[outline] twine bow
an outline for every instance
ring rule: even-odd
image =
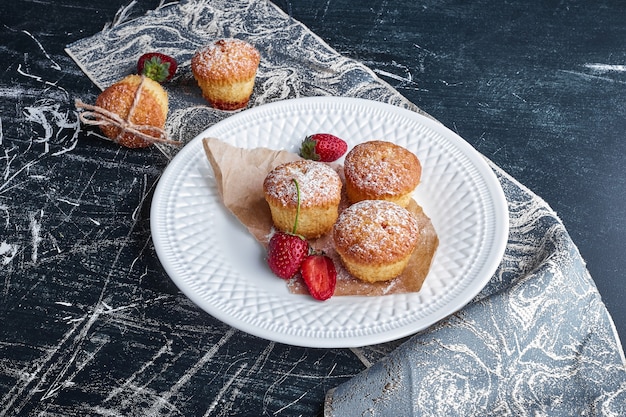
[[[136,91],[132,105],[125,119],[117,114],[99,106],[86,104],[79,99],[75,99],[75,105],[79,112],[79,118],[81,122],[87,125],[108,126],[119,128],[119,132],[115,138],[108,138],[116,143],[120,143],[120,138],[127,133],[131,134],[150,143],[164,143],[176,145],[180,145],[179,141],[169,139],[165,130],[156,126],[146,125],[138,125],[131,122],[131,118],[140,100],[141,91],[146,77],[142,75],[142,79]]]

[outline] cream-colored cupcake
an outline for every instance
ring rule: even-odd
[[[260,55],[257,49],[249,43],[242,40],[229,38],[231,39],[221,39],[197,51],[193,56],[191,62],[191,67],[194,77],[201,89],[204,97],[215,108],[225,110],[233,110],[246,107],[253,90],[256,74],[260,61]]]
[[[340,214],[333,228],[333,240],[335,248],[347,270],[355,277],[367,282],[387,281],[400,275],[406,267],[417,245],[419,237],[419,229],[418,222],[414,215],[404,208],[394,203],[382,200],[364,200],[350,206]]]
[[[415,189],[420,182],[421,174],[421,165],[417,157],[411,152],[403,147],[387,141],[369,141],[357,145],[349,151],[345,158],[344,171],[346,182],[346,191],[349,201],[353,203],[364,200],[385,200],[393,202],[403,207],[407,206]]]
[[[283,231],[292,232],[295,224],[298,204],[298,197],[294,179],[298,184],[300,199],[300,206],[296,232],[308,239],[316,238],[330,231],[338,216],[338,209],[341,198],[342,183],[338,173],[325,163],[306,160],[299,160],[280,165],[273,169],[267,176],[264,181],[263,187],[265,198],[270,208],[273,222],[276,228]]]

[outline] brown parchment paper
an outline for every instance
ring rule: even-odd
[[[273,226],[270,210],[264,198],[262,185],[267,174],[275,167],[283,163],[301,159],[298,155],[287,151],[264,148],[245,149],[233,146],[214,138],[203,138],[203,144],[206,155],[213,169],[219,193],[225,206],[230,210],[265,249]],[[360,295],[369,296],[413,292],[419,291],[427,275],[439,241],[435,230],[429,218],[415,201],[412,199],[407,209],[413,213],[418,220],[420,229],[420,241],[409,262],[408,266],[401,275],[390,281],[375,283],[367,283],[353,277],[344,269],[339,257],[334,248],[330,234],[309,242],[313,247],[323,251],[334,260],[337,271],[337,283],[335,295]],[[289,291],[296,293],[308,293],[301,277],[297,276],[288,282]],[[333,166],[343,179],[343,170],[340,164]],[[348,205],[345,195],[340,206],[340,210]]]

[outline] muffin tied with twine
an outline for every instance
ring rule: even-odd
[[[168,111],[168,97],[167,93],[160,84],[147,77],[133,74],[126,77],[107,88],[97,97],[95,106],[86,104],[79,100],[75,101],[76,109],[83,110],[79,114],[80,121],[88,125],[97,125],[105,136],[114,142],[130,148],[143,148],[158,143],[179,144],[179,142],[168,139],[165,130]]]

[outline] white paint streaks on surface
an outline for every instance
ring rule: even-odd
[[[3,204],[0,204],[0,211],[4,212],[5,222],[5,228],[8,228],[10,223],[9,209],[7,205]]]
[[[19,64],[12,75],[26,82],[0,89],[0,98],[11,102],[16,114],[2,114],[0,125],[0,277],[8,270],[11,277],[4,280],[4,295],[18,314],[30,314],[46,326],[47,339],[30,338],[28,344],[1,345],[13,354],[27,348],[34,359],[30,362],[0,358],[4,378],[16,382],[0,395],[0,415],[20,415],[32,410],[32,415],[153,415],[157,417],[180,415],[236,415],[240,404],[253,395],[259,396],[259,415],[307,415],[307,402],[319,407],[319,390],[349,376],[344,361],[371,365],[390,351],[379,347],[370,347],[326,353],[300,349],[248,338],[203,314],[173,288],[153,257],[144,209],[161,168],[150,165],[163,156],[157,153],[142,157],[122,149],[93,154],[76,148],[80,128],[61,77],[55,79],[61,59],[54,59],[31,33],[23,32],[34,40],[33,49],[44,52],[42,64],[52,70],[42,78],[33,65]],[[300,95],[327,94],[360,96],[383,100],[407,107],[413,106],[381,83],[371,81],[360,88],[354,86],[352,75],[365,69],[320,43],[310,43],[301,52],[318,51],[293,64],[280,59],[265,66],[254,105]],[[169,13],[155,26],[152,13],[144,23],[151,29],[189,27],[200,21],[215,31],[205,35],[211,38],[224,22],[238,22],[243,13],[231,11],[246,2],[212,1],[210,6],[188,2],[185,20]],[[108,54],[97,53],[85,62],[95,65],[96,78],[119,77],[124,65],[135,59],[123,38],[115,34],[137,37],[137,25],[124,25],[134,0],[104,36],[125,52],[112,60],[107,56],[118,52],[104,47]],[[266,46],[269,33],[299,30],[297,39],[316,41],[306,29],[280,18],[267,22],[266,16],[273,11],[271,4],[257,3],[258,9],[245,8],[246,13],[262,13],[256,24],[272,28],[253,40]],[[174,112],[175,130],[181,137],[193,137],[193,129],[215,122],[224,116],[182,103],[197,113]],[[417,45],[421,64],[411,69],[395,62],[378,72],[410,89],[417,72],[423,72],[429,51]],[[454,369],[442,376],[463,375],[477,359],[469,350],[454,349],[455,356],[467,359],[440,364]],[[516,354],[517,345],[492,344],[492,334],[479,332],[466,321],[459,325],[478,341],[485,337],[491,347],[505,346],[507,354]],[[587,78],[624,73],[622,67],[586,67]],[[521,317],[540,313],[525,295],[518,311]],[[206,8],[231,10],[230,14],[218,11],[219,25],[209,21]],[[516,257],[508,260],[506,274],[526,267]],[[84,51],[95,51],[103,38],[88,39]],[[153,38],[145,37],[136,46],[152,46]],[[190,115],[201,114],[195,126],[189,126]],[[99,135],[91,131],[81,135],[84,141]],[[32,249],[37,266],[28,261],[28,248]],[[330,68],[332,72],[311,72],[311,68]],[[65,267],[69,269],[50,273],[46,269]],[[15,140],[15,125],[24,132]],[[500,276],[493,279],[496,287],[504,279]],[[59,169],[63,163],[79,169]],[[521,244],[514,249],[521,251],[528,247]],[[440,406],[450,400],[442,396]],[[19,310],[22,300],[28,309]],[[171,150],[162,153],[171,158]],[[3,228],[11,232],[6,238]]]
[[[238,368],[235,373],[231,376],[221,388],[218,393],[213,400],[204,415],[204,417],[208,417],[213,415],[214,411],[219,407],[220,415],[224,415],[230,411],[228,404],[224,404],[223,398],[225,394],[230,388],[238,379],[240,375],[247,366],[247,363],[242,363]]]
[[[41,236],[41,220],[43,217],[43,210],[41,210],[38,219],[36,214],[32,214],[29,216],[30,220],[31,239],[32,249],[31,255],[31,259],[35,264],[38,259],[39,245],[42,239]]]
[[[51,64],[51,68],[60,71],[62,70],[61,66],[52,58],[44,48],[37,38],[34,36],[29,32],[25,30],[21,31],[26,34],[28,36],[35,42],[38,47],[44,54]]]
[[[171,356],[173,341],[167,338],[166,342],[156,353],[150,360],[144,362],[138,370],[130,375],[124,382],[113,390],[111,392],[107,397],[104,402],[107,403],[124,392],[132,388],[132,390],[142,389],[146,389],[145,386],[139,386],[135,384],[136,379],[147,372],[151,372],[156,360],[167,354]]]
[[[176,396],[182,387],[208,362],[216,355],[219,350],[235,333],[235,329],[229,329],[219,341],[214,345],[195,363],[182,375],[170,389],[162,394],[153,404],[147,412],[147,415],[161,415],[161,409],[164,407],[175,407],[171,405],[170,400],[172,397]]]
[[[587,68],[601,73],[612,72],[626,72],[626,65],[612,64],[589,63],[583,66]]]
[[[0,260],[2,265],[7,265],[11,262],[18,252],[19,246],[3,241],[4,242],[0,242]]]
[[[56,304],[67,307],[71,307],[73,304],[68,302],[62,301],[58,301],[54,303]]]

